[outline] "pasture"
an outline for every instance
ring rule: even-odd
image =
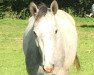
[[[26,20],[10,19],[1,19],[0,22],[0,75],[27,75],[27,73],[25,67],[24,55],[22,49],[22,41],[23,33],[27,24],[28,21]],[[75,66],[72,65],[70,69],[70,75],[94,75],[94,18],[84,18],[74,17],[75,21],[76,21],[76,25],[78,34],[78,54],[81,65],[81,69],[78,73],[77,71],[75,67]]]

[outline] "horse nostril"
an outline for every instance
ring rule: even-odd
[[[50,65],[45,66],[47,65],[43,66],[43,70],[48,73],[51,73],[53,71],[54,67],[52,64],[52,66]]]

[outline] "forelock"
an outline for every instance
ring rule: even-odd
[[[36,16],[36,21],[40,19],[41,17],[46,15],[48,9],[46,5],[43,4],[38,7],[39,11],[37,15]]]

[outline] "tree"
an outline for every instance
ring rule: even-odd
[[[0,12],[4,12],[3,13],[8,10],[9,6],[13,12],[17,12],[17,16],[18,15],[22,13],[22,15],[24,11],[25,15],[29,13],[29,11],[28,7],[31,1],[35,2],[37,5],[41,3],[45,3],[49,8],[50,6],[50,5],[53,0],[0,0]],[[60,10],[62,7],[63,10],[68,11],[68,9],[72,10],[74,12],[71,12],[75,15],[80,16],[85,16],[85,14],[89,14],[91,11],[90,12],[91,7],[94,2],[94,0],[57,0]]]

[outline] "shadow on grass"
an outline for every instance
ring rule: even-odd
[[[79,27],[84,28],[94,28],[94,25],[82,25]]]

